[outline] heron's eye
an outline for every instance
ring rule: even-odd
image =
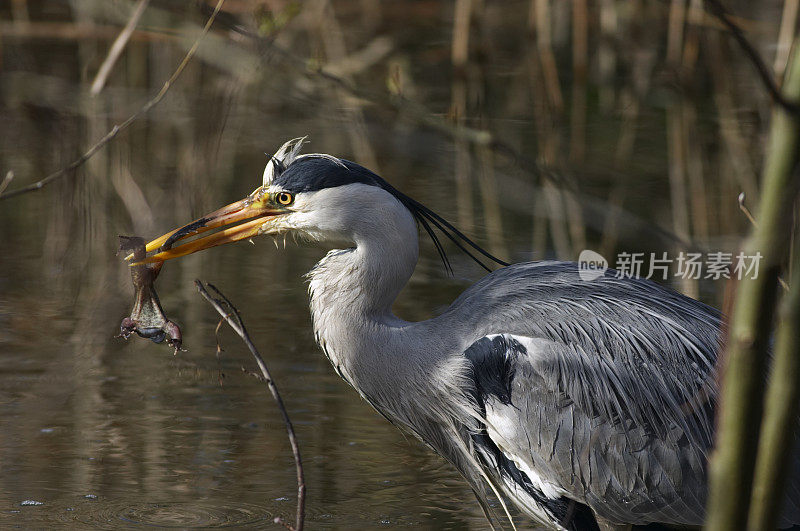
[[[291,193],[285,192],[279,192],[276,197],[276,202],[283,206],[287,206],[293,203],[295,197]]]

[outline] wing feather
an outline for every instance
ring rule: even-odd
[[[511,400],[491,392],[482,398],[490,434],[511,460],[523,463],[578,502],[588,504],[597,514],[612,521],[635,523],[659,522],[695,525],[702,522],[705,507],[706,459],[711,446],[716,393],[715,361],[723,326],[718,311],[643,279],[615,278],[613,270],[593,283],[580,281],[574,263],[535,264],[508,267],[495,273],[466,292],[452,306],[472,328],[485,336],[474,343],[500,337],[509,345],[520,344],[503,355],[509,363]],[[466,313],[478,316],[471,324]],[[507,429],[515,424],[525,429]]]
[[[565,498],[585,505],[610,522],[641,524],[652,522],[701,525],[705,514],[708,456],[712,445],[717,393],[716,360],[725,331],[719,311],[645,279],[621,278],[612,269],[591,282],[581,281],[576,263],[538,262],[510,266],[492,273],[464,292],[440,318],[447,330],[436,333],[458,337],[467,360],[482,354],[485,368],[496,366],[491,356],[503,356],[503,369],[494,372],[508,378],[495,387],[479,380],[487,374],[474,373],[475,391],[492,443],[521,470],[532,470],[547,493],[562,496],[550,510],[546,498],[533,501],[552,515],[560,514]],[[800,524],[800,452],[796,445],[790,483],[780,525]],[[524,509],[526,499],[515,499]],[[453,323],[460,323],[461,329],[453,330]]]

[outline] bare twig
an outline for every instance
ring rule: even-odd
[[[765,63],[753,45],[748,41],[740,27],[732,21],[726,9],[719,0],[705,0],[712,14],[722,22],[751,61],[763,83],[773,100],[787,111],[797,116],[800,116],[800,105],[797,101],[791,100],[781,93],[779,86],[773,78],[769,68]]]
[[[265,379],[262,375],[252,371],[243,366],[241,368],[242,373],[246,374],[253,377],[263,383],[267,383]]]
[[[225,323],[225,319],[231,315],[227,314],[220,319],[215,328],[215,332],[214,332],[216,347],[216,351],[217,357],[223,351],[220,340],[220,336],[219,336],[222,325]]]
[[[210,295],[200,280],[196,280],[195,284],[201,296],[207,300],[219,314],[240,337],[256,360],[265,382],[278,406],[284,422],[294,458],[296,470],[298,490],[296,522],[294,527],[290,526],[278,518],[275,519],[276,523],[280,523],[292,531],[302,531],[304,523],[305,491],[304,473],[298,444],[294,429],[276,385],[264,361],[247,332],[238,309],[233,305],[229,299],[212,284],[207,284],[220,298],[215,298]]]
[[[744,192],[739,194],[738,199],[739,208],[744,214],[750,222],[754,228],[759,227],[754,217],[745,203],[746,196]],[[789,292],[789,285],[782,277],[778,277],[778,281],[781,286],[785,291]]]
[[[94,97],[102,90],[109,75],[114,65],[124,49],[150,0],[139,0],[134,9],[128,22],[113,43],[109,50],[108,54],[99,69],[91,86],[90,92]]]
[[[2,182],[0,182],[0,194],[2,194],[5,189],[6,189],[13,179],[14,177],[14,172],[12,171],[8,171]]]
[[[0,200],[6,199],[30,192],[38,190],[58,179],[67,175],[82,165],[121,132],[125,130],[134,122],[148,112],[162,100],[172,85],[176,81],[196,52],[203,37],[207,34],[218,14],[225,0],[218,0],[201,33],[194,42],[177,68],[155,96],[144,104],[141,108],[122,123],[113,127],[109,132],[77,159],[65,167],[32,184],[0,195]]]
[[[753,227],[757,227],[757,223],[749,209],[745,204],[746,194],[743,192],[741,192],[738,197],[738,204],[740,209],[744,214],[753,226]]]

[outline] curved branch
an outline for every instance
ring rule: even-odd
[[[272,396],[276,402],[284,422],[294,458],[296,470],[298,492],[296,522],[294,527],[284,524],[289,529],[293,531],[302,531],[304,523],[305,495],[305,486],[304,473],[298,444],[294,429],[278,390],[264,361],[251,339],[245,327],[238,310],[227,297],[223,294],[212,284],[207,284],[221,299],[216,299],[209,294],[200,280],[195,280],[195,284],[201,296],[206,299],[229,325],[241,338],[255,359]],[[276,523],[283,523],[282,521],[276,518]]]

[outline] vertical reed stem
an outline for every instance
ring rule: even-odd
[[[777,528],[787,481],[791,467],[787,466],[796,435],[798,407],[800,396],[800,320],[800,282],[796,281],[800,273],[800,259],[794,263],[792,275],[795,279],[779,310],[779,323],[777,328],[773,364],[765,401],[765,416],[762,424],[756,464],[748,527],[752,531],[768,531]]]
[[[763,407],[763,394],[771,326],[777,295],[777,281],[782,261],[789,246],[788,229],[791,207],[795,199],[796,184],[793,179],[800,151],[800,120],[777,105],[774,110],[763,178],[763,189],[758,211],[758,224],[744,245],[745,254],[762,253],[758,277],[743,278],[739,283],[730,328],[722,375],[721,406],[715,451],[709,463],[710,483],[707,529],[723,531],[740,528],[748,516]],[[800,99],[800,53],[795,53],[791,61],[783,89],[784,97],[791,100]],[[769,495],[780,498],[782,494],[772,491]]]

